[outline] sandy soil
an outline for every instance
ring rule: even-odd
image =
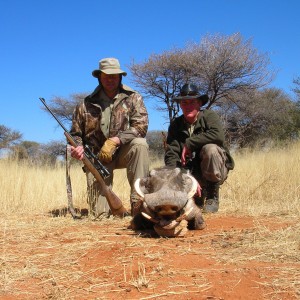
[[[127,228],[130,219],[113,219],[98,221],[86,219],[75,221],[68,216],[55,218],[43,216],[2,218],[2,227],[1,284],[0,299],[162,299],[300,299],[299,282],[300,257],[275,251],[274,239],[279,231],[291,230],[296,223],[291,221],[287,222],[275,217],[258,218],[230,216],[217,214],[205,217],[207,226],[203,231],[189,231],[184,238],[161,238],[134,232]]]

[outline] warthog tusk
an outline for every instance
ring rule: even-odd
[[[189,174],[186,175],[192,180],[192,186],[191,190],[188,194],[188,199],[192,198],[195,194],[197,190],[198,183],[196,179],[192,176]]]
[[[186,219],[193,209],[193,207],[191,207],[188,211],[179,217],[175,220],[173,220],[170,224],[163,226],[161,226],[162,228],[167,230],[172,229],[176,227],[180,224],[181,221]]]
[[[174,229],[176,227],[181,223],[176,220],[173,220],[172,222],[166,225],[160,227],[166,230]]]
[[[185,213],[184,215],[186,215],[186,217],[192,212],[193,208],[194,207],[190,207]]]
[[[156,224],[160,222],[159,221],[153,218],[147,214],[143,212],[140,213],[147,219],[151,221]]]
[[[134,187],[139,196],[143,198],[144,200],[144,193],[141,191],[140,186],[140,181],[141,179],[139,178],[135,181],[134,186]]]
[[[190,207],[183,215],[179,216],[176,220],[178,222],[180,222],[188,217],[188,215],[192,212],[193,208],[194,207]]]

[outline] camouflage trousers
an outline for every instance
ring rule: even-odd
[[[215,182],[219,182],[221,185],[226,179],[228,174],[228,170],[226,166],[226,159],[227,159],[225,150],[215,144],[208,144],[203,146],[200,152],[200,167],[202,176],[206,181]]]
[[[134,201],[137,197],[134,187],[134,183],[136,179],[148,176],[149,172],[149,151],[146,139],[142,138],[135,138],[129,143],[121,146],[115,156],[112,162],[105,165],[111,175],[105,179],[106,186],[112,187],[113,183],[113,170],[126,168],[127,172],[127,177],[131,190],[131,197],[130,202]],[[100,187],[98,183],[90,172],[86,172],[88,192],[88,200],[90,208],[90,212],[94,217],[105,216],[109,216],[110,212],[109,206],[105,197],[102,195]]]

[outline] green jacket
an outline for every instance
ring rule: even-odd
[[[191,136],[188,131],[188,127],[183,115],[176,117],[169,127],[167,139],[167,147],[165,155],[165,164],[168,166],[174,166],[181,167],[181,154],[185,144],[190,150],[196,154],[196,159],[199,159],[199,154],[202,147],[207,144],[216,144],[225,150],[227,157],[226,166],[231,171],[234,167],[234,161],[225,145],[225,140],[224,131],[219,117],[215,111],[205,109],[207,110],[200,111]]]
[[[133,139],[137,137],[145,137],[148,129],[148,114],[141,95],[125,85],[121,85],[119,93],[116,100],[113,103],[112,111],[109,120],[105,120],[102,117],[102,111],[101,104],[99,101],[99,94],[102,88],[100,84],[92,94],[86,97],[83,102],[77,105],[73,114],[71,133],[79,144],[88,145],[92,147],[94,153],[98,153],[106,140],[110,137],[118,136],[123,144],[127,144]],[[108,135],[107,137],[101,129],[101,127],[105,121],[110,123],[106,125],[109,129]]]

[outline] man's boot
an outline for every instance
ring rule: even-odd
[[[214,213],[218,211],[219,207],[219,188],[220,186],[219,182],[209,182],[208,180],[206,189],[207,191],[207,195],[205,204],[203,210],[204,213]]]

